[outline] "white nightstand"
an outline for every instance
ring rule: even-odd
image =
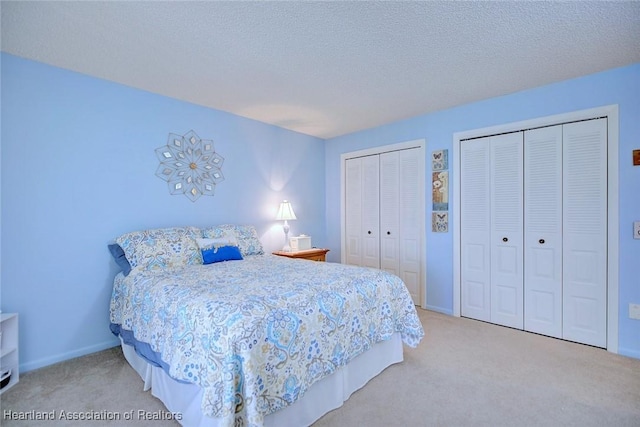
[[[18,313],[2,313],[0,316],[0,374],[9,368],[11,371],[11,376],[9,382],[0,390],[0,394],[5,392],[19,382],[19,362],[18,339]]]

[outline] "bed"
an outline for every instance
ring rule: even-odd
[[[392,364],[402,362],[402,344],[416,347],[425,334],[405,284],[398,277],[380,270],[337,264],[292,259],[265,254],[253,226],[222,225],[205,229],[190,227],[149,230],[124,234],[109,246],[122,271],[115,276],[110,309],[111,331],[121,339],[124,356],[144,382],[144,386],[163,402],[172,417],[185,426],[293,426],[310,425],[325,413],[340,406],[352,393]]]

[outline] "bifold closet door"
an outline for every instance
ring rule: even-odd
[[[420,305],[420,289],[422,273],[422,241],[424,218],[422,198],[424,194],[424,177],[420,170],[420,149],[414,148],[380,154],[380,216],[381,268],[395,274],[401,278],[409,291],[415,304]]]
[[[513,133],[464,141],[460,143],[461,275],[461,312],[464,316],[590,345],[607,347],[607,118],[570,123]]]
[[[346,185],[345,203],[346,263],[351,264],[379,268],[396,275],[402,279],[416,304],[420,304],[420,290],[423,274],[423,266],[422,257],[424,217],[423,207],[424,187],[424,173],[421,166],[420,148],[409,148],[360,157],[346,160],[345,175]]]
[[[492,137],[490,142],[491,158],[490,184],[491,188],[491,233],[490,237],[491,275],[490,297],[491,305],[491,323],[522,329],[523,327],[523,135],[521,131]]]
[[[563,146],[562,125],[526,131],[524,137],[524,148],[525,192],[524,205],[525,209],[524,222],[525,227],[524,242],[525,265],[524,296],[525,311],[524,326],[525,330],[558,338],[562,338],[563,262],[562,256],[563,246],[562,226],[563,218],[562,182]]]
[[[400,175],[400,199],[399,231],[400,237],[399,254],[400,276],[407,287],[415,305],[421,305],[421,289],[424,275],[423,268],[423,254],[425,244],[423,240],[425,217],[424,207],[425,179],[424,172],[422,167],[424,155],[420,156],[421,150],[416,148],[404,150],[399,152]]]
[[[491,313],[490,298],[491,275],[490,236],[491,232],[490,173],[490,137],[461,142],[460,150],[460,183],[461,242],[461,316],[490,322]]]
[[[345,170],[345,204],[346,209],[345,228],[347,247],[346,264],[359,265],[380,268],[379,219],[379,155],[347,159]]]
[[[601,347],[606,347],[607,335],[607,118],[563,124],[563,339]]]
[[[400,187],[400,173],[399,152],[394,152],[384,153],[380,155],[380,195],[379,199],[380,203],[380,268],[393,274],[400,276],[399,265],[399,250],[400,195],[399,191]]]
[[[523,136],[522,131],[508,134],[465,141],[461,145],[460,159],[461,181],[461,312],[463,316],[521,329],[523,328]]]

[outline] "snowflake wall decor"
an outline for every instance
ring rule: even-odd
[[[170,133],[167,144],[154,150],[160,162],[156,175],[168,183],[170,195],[183,194],[193,202],[203,195],[213,196],[216,184],[224,180],[221,170],[224,158],[215,152],[213,141],[209,140],[203,140],[192,130],[183,135]]]

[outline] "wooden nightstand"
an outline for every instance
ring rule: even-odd
[[[295,258],[311,260],[324,262],[326,254],[330,249],[315,248],[297,251],[295,252],[291,252],[277,251],[273,252],[274,255],[287,257],[291,258]]]

